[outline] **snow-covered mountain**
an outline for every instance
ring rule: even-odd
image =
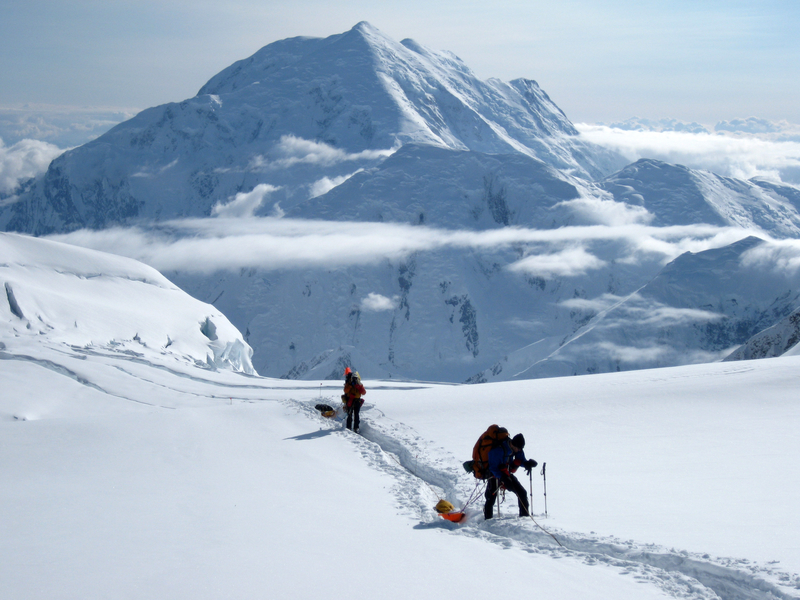
[[[750,237],[728,246],[698,253],[687,252],[664,267],[652,281],[625,297],[609,294],[592,298],[578,298],[562,302],[562,306],[582,316],[585,322],[575,333],[561,341],[557,349],[545,356],[538,345],[518,350],[473,378],[475,382],[585,374],[717,361],[730,354],[732,349],[746,342],[750,338],[791,314],[800,303],[800,275],[795,271],[767,267],[753,258],[766,246],[761,239]],[[741,358],[757,358],[748,354]]]
[[[626,298],[650,282],[663,266],[662,255],[631,250],[631,238],[605,230],[613,239],[592,239],[612,207],[633,225],[639,220],[656,229],[705,223],[717,228],[741,228],[741,239],[752,233],[792,238],[800,234],[795,188],[761,182],[742,182],[655,161],[641,161],[597,184],[556,176],[552,169],[524,156],[488,155],[408,144],[374,169],[358,174],[331,191],[288,212],[289,216],[339,221],[341,232],[367,236],[377,222],[395,222],[454,230],[495,231],[534,223],[568,239],[562,243],[545,243],[542,236],[503,247],[450,247],[415,253],[404,259],[387,259],[378,265],[331,269],[311,268],[296,272],[252,269],[210,277],[174,272],[168,276],[207,302],[212,301],[240,327],[256,350],[258,371],[275,376],[337,376],[342,359],[359,350],[364,371],[387,376],[457,381],[542,375],[528,366],[546,358],[583,329],[598,311],[575,306],[579,301],[606,308],[610,298]],[[750,328],[720,346],[694,335],[679,341],[674,352],[661,351],[659,365],[712,359],[757,331]],[[589,346],[585,346],[586,364],[567,370],[578,373],[647,366],[649,360],[604,360]],[[574,253],[592,263],[591,268],[543,272],[523,268],[527,261],[567,261]],[[711,268],[702,281],[722,294],[729,292],[724,273]],[[649,337],[661,330],[640,310],[626,310],[625,317],[636,331],[638,319],[645,319]],[[738,289],[739,303],[764,306],[755,289]],[[617,341],[617,352],[638,353],[644,340]],[[663,310],[670,306],[679,312],[686,308],[678,296],[658,300]],[[715,307],[714,318],[739,319],[725,303]],[[379,310],[364,305],[364,299],[372,293],[388,300]],[[777,320],[796,307],[787,305],[772,316]],[[507,367],[516,354],[524,357],[516,367]],[[758,320],[764,328],[773,322]]]
[[[409,39],[397,44],[365,22],[347,32],[327,38],[295,38],[276,42],[215,75],[194,98],[146,110],[100,137],[57,158],[34,189],[0,214],[2,228],[40,235],[85,227],[98,228],[139,220],[210,215],[215,204],[265,182],[279,189],[273,197],[285,209],[309,198],[319,181],[334,181],[375,165],[404,143],[413,142],[446,148],[486,153],[514,153],[535,158],[564,171],[595,179],[623,165],[622,158],[582,140],[567,118],[533,80],[479,81],[455,55],[427,50]]]
[[[31,343],[44,344],[72,353],[122,355],[155,364],[186,363],[208,369],[222,369],[251,374],[255,373],[251,363],[252,350],[229,320],[214,307],[192,298],[150,267],[130,259],[51,241],[14,234],[0,233],[0,281],[3,285],[3,300],[0,304],[1,349],[20,351],[18,346]]]
[[[583,141],[565,115],[533,81],[479,81],[456,56],[426,49],[408,39],[398,44],[364,22],[347,32],[327,38],[296,38],[275,42],[212,77],[195,98],[146,110],[101,137],[56,159],[42,178],[29,182],[0,207],[0,227],[38,235],[135,225],[146,245],[138,250],[111,233],[102,248],[147,260],[148,231],[190,237],[182,217],[200,217],[217,238],[226,236],[223,225],[236,222],[257,232],[269,218],[291,220],[297,230],[321,221],[334,222],[350,253],[357,255],[359,242],[380,248],[369,236],[423,237],[437,241],[349,261],[315,261],[296,268],[235,259],[247,250],[235,241],[223,247],[234,266],[212,272],[202,264],[158,267],[183,290],[223,311],[253,348],[255,367],[264,375],[297,378],[336,377],[349,361],[373,376],[455,381],[480,381],[550,373],[530,367],[567,347],[585,352],[568,372],[645,367],[647,360],[612,360],[575,341],[587,337],[600,308],[629,297],[625,312],[631,330],[666,336],[640,310],[626,309],[667,263],[686,250],[721,248],[755,234],[765,240],[800,238],[800,190],[764,180],[741,181],[654,160],[624,166],[619,157]],[[704,336],[681,334],[673,352],[661,353],[662,362],[710,359],[730,347],[711,344]],[[740,305],[764,307],[759,292],[737,291]],[[654,296],[652,301],[679,312],[687,308],[679,298]],[[616,351],[640,352],[643,340],[615,340]],[[740,319],[735,310],[725,303],[715,308],[714,319]],[[712,269],[703,281],[725,293],[727,283]],[[756,332],[752,322],[746,332],[725,339],[734,346]],[[773,314],[776,321],[798,307],[785,305]],[[89,234],[67,238],[84,244]]]
[[[599,182],[599,187],[612,194],[615,200],[633,206],[642,206],[652,216],[651,225],[666,226],[702,223],[740,227],[744,230],[759,231],[777,238],[800,238],[800,190],[793,186],[757,179],[747,181],[720,176],[707,171],[699,171],[650,159],[641,159]]]
[[[800,349],[797,344],[800,340],[800,308],[783,319],[753,336],[723,360],[728,361],[758,359],[789,355],[796,355]]]

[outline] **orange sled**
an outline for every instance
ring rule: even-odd
[[[456,512],[454,506],[449,502],[445,500],[440,500],[435,507],[435,510],[445,519],[454,522],[460,522],[466,515],[462,512]]]
[[[450,513],[440,513],[440,516],[445,519],[452,522],[459,522],[467,516],[462,512],[452,512]]]

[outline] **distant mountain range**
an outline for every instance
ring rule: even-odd
[[[798,309],[799,279],[789,272],[748,266],[747,256],[771,240],[800,238],[800,189],[763,180],[742,181],[649,159],[626,165],[621,156],[583,140],[570,121],[533,80],[479,81],[457,56],[424,48],[411,40],[395,42],[365,22],[330,38],[293,38],[271,44],[213,76],[192,99],[146,110],[95,140],[57,157],[45,174],[18,190],[16,201],[0,206],[0,228],[37,235],[135,225],[141,228],[183,217],[216,218],[235,195],[268,185],[269,199],[238,215],[242,219],[268,216],[338,222],[343,231],[388,222],[462,232],[587,230],[579,248],[564,242],[559,248],[534,241],[487,247],[449,246],[354,267],[225,271],[208,275],[179,271],[165,274],[192,295],[217,307],[238,327],[254,350],[253,365],[262,375],[309,378],[340,377],[344,365],[353,365],[371,377],[479,381],[587,373],[715,360]],[[699,225],[742,232],[733,245],[682,256],[665,266],[659,252],[631,254],[630,240],[593,238],[594,227],[631,226],[668,230]],[[521,269],[523,262],[577,255],[592,260],[592,269]],[[364,301],[372,297],[386,300],[378,306]]]

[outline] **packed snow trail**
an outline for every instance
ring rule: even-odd
[[[441,448],[435,448],[407,425],[393,421],[371,404],[365,403],[361,413],[368,415],[362,421],[360,435],[343,430],[343,435],[355,446],[371,467],[390,474],[397,481],[395,493],[398,503],[409,514],[421,520],[415,528],[426,529],[436,528],[480,539],[507,548],[517,548],[529,553],[544,554],[554,558],[577,557],[587,565],[604,565],[618,569],[619,574],[656,586],[673,597],[690,599],[755,600],[795,600],[800,598],[800,577],[742,560],[722,559],[673,549],[668,550],[659,546],[558,530],[554,532],[563,547],[557,545],[552,536],[525,517],[517,517],[516,499],[509,493],[501,508],[502,514],[489,521],[483,519],[481,509],[484,499],[481,494],[463,522],[456,524],[439,518],[432,508],[438,499],[448,499],[459,509],[474,490],[475,480],[463,470],[457,459]],[[342,430],[344,425],[340,414],[334,419],[325,418],[310,404],[298,401],[288,401],[329,430]],[[337,407],[335,398],[322,398],[324,402]],[[781,583],[769,583],[765,578]]]

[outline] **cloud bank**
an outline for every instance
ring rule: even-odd
[[[116,125],[135,116],[140,109],[129,108],[77,107],[73,106],[27,105],[16,107],[0,106],[0,137],[8,144],[12,145],[23,140],[34,140],[43,141],[64,148],[76,147],[98,137]]]
[[[390,223],[370,223],[344,232],[340,222],[261,217],[235,218],[220,216],[210,219],[185,219],[153,224],[149,227],[115,228],[98,231],[82,230],[50,237],[69,243],[135,258],[160,270],[204,273],[245,268],[272,270],[304,268],[330,268],[377,264],[385,260],[401,260],[412,254],[453,248],[486,251],[509,249],[524,250],[525,255],[506,267],[521,273],[548,276],[573,276],[601,267],[605,260],[597,254],[610,243],[617,244],[623,256],[615,255],[615,260],[667,262],[686,251],[696,252],[732,243],[752,233],[738,228],[697,225],[658,228],[640,224],[612,226],[600,225],[541,230],[513,227],[484,231],[450,230]],[[248,215],[264,196],[254,191],[250,197],[242,197],[238,213],[230,206],[230,214]]]
[[[722,133],[715,134],[704,132],[631,130],[599,125],[575,124],[582,136],[590,142],[615,150],[632,162],[642,158],[650,158],[683,165],[691,168],[711,171],[720,175],[742,179],[748,179],[759,176],[796,185],[800,184],[800,141],[789,140],[777,141],[754,135],[730,135]]]

